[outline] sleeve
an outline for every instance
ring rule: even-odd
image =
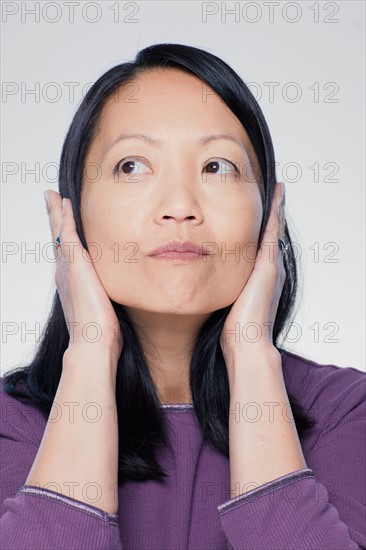
[[[252,549],[291,550],[295,549],[308,550],[366,550],[366,375],[358,370],[359,374],[351,385],[339,392],[333,402],[333,409],[322,422],[322,430],[313,447],[305,456],[307,467],[290,473],[227,501],[218,506],[220,521],[230,549]]]
[[[39,448],[30,417],[35,418],[33,410],[0,391],[1,406],[0,417],[0,548],[4,550],[46,550],[52,548],[60,550],[84,549],[97,550],[123,550],[121,542],[118,515],[110,514],[98,508],[48,489],[24,484]]]

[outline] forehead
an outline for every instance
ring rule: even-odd
[[[204,136],[228,134],[238,142],[244,153],[245,163],[250,173],[255,173],[254,179],[261,180],[258,160],[251,142],[242,124],[221,98],[209,85],[194,74],[173,68],[159,68],[141,73],[131,81],[120,86],[106,101],[102,109],[94,138],[87,154],[86,163],[90,160],[101,162],[118,141],[122,134],[143,134],[148,135],[163,143],[163,147],[173,145],[177,153],[181,146],[196,150],[198,139]],[[234,142],[222,141],[219,143],[227,145]]]
[[[229,130],[247,143],[249,141],[246,132],[237,118],[213,89],[207,84],[195,75],[173,68],[152,70],[140,74],[130,82],[124,84],[109,97],[102,110],[99,125],[99,133],[106,140],[112,139],[127,126],[137,132],[148,133],[148,130],[163,137],[171,133],[176,133],[177,137],[181,134],[182,138],[188,134],[196,135],[206,133],[224,133]]]

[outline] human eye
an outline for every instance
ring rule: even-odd
[[[143,165],[143,161],[134,160],[140,157],[126,157],[117,162],[114,166],[113,170],[113,174],[116,176],[121,174],[130,175],[138,174],[137,173],[143,171],[138,167],[138,163],[139,164]],[[135,165],[135,167],[132,166]]]
[[[230,167],[234,169],[234,173],[240,175],[240,173],[239,169],[235,163],[234,162],[227,159],[217,159],[209,161],[206,165],[205,168],[206,170],[209,166],[213,167],[213,170],[216,170],[216,166],[217,167],[221,164],[226,164],[226,166],[230,165]],[[207,173],[223,175],[224,174],[230,174],[230,170],[225,169],[224,172],[218,171],[210,172],[210,171]]]

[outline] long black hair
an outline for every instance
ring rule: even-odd
[[[80,200],[85,158],[97,130],[102,108],[108,98],[145,71],[167,68],[175,68],[197,76],[217,93],[240,121],[247,133],[256,154],[261,182],[263,215],[258,242],[258,249],[261,244],[270,209],[276,181],[274,150],[269,130],[259,105],[247,86],[231,67],[218,57],[199,48],[178,44],[163,43],[147,47],[138,52],[134,61],[120,64],[110,69],[97,80],[89,90],[77,110],[64,141],[60,160],[59,191],[61,196],[71,199],[78,233],[83,246],[87,249],[80,214]],[[124,337],[123,350],[118,362],[116,380],[116,399],[118,418],[124,420],[118,423],[119,437],[118,484],[128,480],[160,479],[167,475],[155,458],[154,448],[162,444],[170,445],[166,421],[134,325],[124,306],[111,300]],[[228,428],[230,398],[227,372],[219,341],[224,322],[232,306],[230,305],[212,313],[203,325],[197,337],[190,364],[190,387],[196,415],[205,436],[218,451],[229,457]],[[61,376],[63,356],[69,344],[69,335],[59,295],[56,289],[48,320],[31,364],[6,372],[4,389],[6,393],[18,399],[29,399],[48,419]],[[282,355],[284,351],[277,343],[280,333],[285,333],[294,308],[298,285],[296,259],[287,225],[284,232],[290,248],[284,255],[286,277],[273,328],[273,344]],[[294,397],[288,394],[298,434],[312,425],[315,421],[301,407]],[[17,382],[24,386],[21,392]]]

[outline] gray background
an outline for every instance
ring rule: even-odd
[[[296,319],[297,329],[292,328],[284,346],[289,350],[319,362],[365,370],[364,341],[364,193],[365,183],[364,160],[365,143],[364,136],[365,104],[364,72],[365,6],[363,1],[328,2],[85,2],[74,2],[74,14],[64,2],[2,2],[2,127],[1,150],[2,157],[1,216],[2,244],[2,346],[1,373],[30,360],[47,317],[55,287],[49,227],[43,199],[43,189],[57,189],[57,168],[65,134],[86,88],[109,68],[134,58],[138,50],[148,45],[163,42],[181,43],[206,49],[228,62],[250,87],[259,102],[270,128],[278,164],[277,179],[286,183],[287,221],[301,253],[300,268],[303,280],[299,287],[302,298]]]

